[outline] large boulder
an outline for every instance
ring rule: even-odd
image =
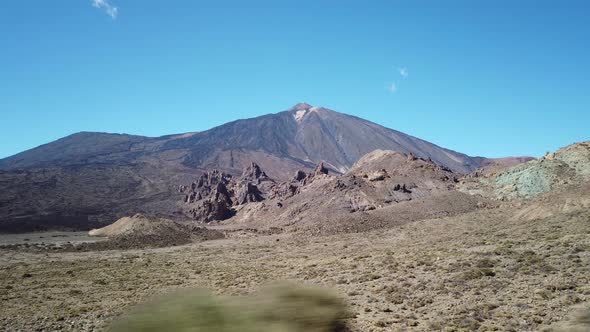
[[[241,205],[252,202],[259,202],[264,200],[262,194],[257,186],[249,182],[245,183],[239,190],[236,197],[235,202],[236,205]]]

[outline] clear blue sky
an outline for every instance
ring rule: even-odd
[[[232,120],[281,111],[300,101],[352,114],[468,154],[495,157],[510,155],[542,155],[545,151],[590,138],[590,2],[559,0],[430,1],[289,0],[247,1],[57,0],[0,1],[0,157],[5,157],[78,131],[120,132],[151,136],[204,130]]]

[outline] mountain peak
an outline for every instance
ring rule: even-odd
[[[320,107],[313,106],[304,102],[300,103],[299,103],[292,107],[287,111],[293,114],[293,116],[297,123],[301,123],[306,116],[311,113],[318,112],[322,112],[327,110],[327,109]]]
[[[297,111],[306,110],[312,108],[313,106],[309,104],[304,102],[300,102],[289,109],[289,111]]]

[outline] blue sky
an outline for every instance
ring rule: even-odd
[[[494,157],[513,155],[542,155],[545,151],[590,138],[590,5],[589,1],[544,0],[418,1],[301,0],[235,1],[67,0],[57,1],[20,0],[0,1],[0,159],[78,131],[118,132],[151,136],[204,130],[232,120],[281,111],[300,101],[352,114],[467,154]]]

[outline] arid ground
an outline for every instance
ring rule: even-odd
[[[220,294],[242,296],[278,279],[316,285],[335,290],[348,304],[352,316],[346,324],[354,331],[423,331],[430,330],[463,331],[467,330],[530,331],[544,330],[565,319],[570,313],[590,300],[590,211],[584,209],[533,220],[514,220],[514,207],[507,206],[469,213],[454,217],[420,221],[382,230],[326,236],[307,237],[296,234],[260,235],[245,230],[228,232],[228,238],[166,248],[118,251],[60,252],[40,251],[11,247],[0,249],[0,326],[3,331],[61,330],[86,331],[101,329],[131,306],[155,295],[181,288],[206,288]]]

